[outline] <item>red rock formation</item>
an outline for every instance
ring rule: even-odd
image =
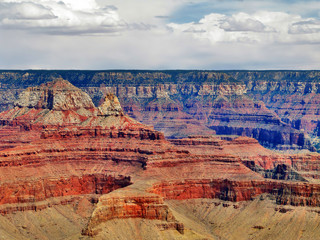
[[[59,138],[75,136],[87,136],[100,135],[114,137],[133,137],[153,139],[164,139],[162,134],[153,130],[153,128],[145,126],[123,114],[121,106],[117,97],[111,94],[107,95],[101,105],[97,109],[93,104],[91,99],[88,95],[65,80],[59,79],[52,82],[37,87],[29,88],[25,91],[21,93],[20,97],[16,102],[14,108],[0,114],[0,123],[3,125],[20,126],[27,130],[35,129],[33,130],[44,129],[41,138]],[[75,126],[72,128],[67,128],[70,126]]]
[[[28,125],[32,124],[32,126],[54,125],[69,124],[78,124],[82,122],[90,116],[96,114],[97,111],[94,106],[90,97],[85,93],[71,84],[67,81],[60,79],[44,84],[38,87],[30,87],[20,94],[19,98],[15,103],[15,107],[12,109],[2,113],[0,117],[3,123],[5,121],[13,125]]]
[[[182,223],[177,222],[175,218],[167,205],[165,205],[163,199],[158,195],[154,195],[143,193],[138,193],[133,191],[130,195],[124,194],[113,194],[105,195],[99,198],[98,206],[93,213],[89,223],[86,229],[82,232],[87,235],[93,236],[97,234],[95,230],[100,223],[113,219],[130,218],[141,218],[155,220],[160,220],[165,222],[158,227],[169,229],[169,228],[173,228],[177,230],[183,234],[184,227]]]
[[[154,154],[152,150],[164,140],[163,134],[143,125],[124,115],[118,100],[114,95],[108,95],[100,107],[96,109],[89,96],[66,81],[59,79],[51,83],[44,84],[39,87],[29,88],[22,93],[14,108],[0,114],[1,121],[3,125],[0,129],[0,181],[0,189],[1,195],[0,204],[7,204],[35,202],[62,196],[92,194],[103,194],[130,184],[130,177],[123,177],[127,173],[132,173],[146,164],[147,155]],[[72,165],[76,168],[64,167]],[[120,167],[118,161],[122,162]]]
[[[275,195],[277,204],[300,206],[307,206],[320,207],[320,187],[318,184],[300,183],[269,181],[231,181],[226,179],[222,180],[223,179],[206,180],[202,180],[188,180],[176,182],[163,182],[159,184],[155,184],[150,191],[160,195],[167,199],[177,199],[208,198],[217,198],[229,201],[247,201],[263,193],[267,193]]]
[[[89,174],[91,175],[73,176],[66,178],[62,178],[56,179],[52,178],[48,178],[31,181],[7,182],[0,184],[0,204],[15,203],[31,203],[45,200],[49,198],[74,195],[95,194],[103,194],[108,193],[116,189],[130,185],[130,177],[122,177],[114,178],[114,177],[101,174]]]
[[[302,155],[293,155],[277,154],[264,148],[254,139],[243,137],[233,139],[225,138],[195,136],[185,139],[167,141],[162,134],[137,122],[124,114],[117,98],[108,94],[98,109],[85,99],[84,103],[76,102],[86,97],[80,90],[71,86],[66,82],[60,80],[37,88],[31,88],[22,94],[23,104],[20,99],[14,109],[0,114],[2,126],[0,130],[0,212],[4,214],[11,211],[44,208],[46,204],[38,205],[34,204],[49,199],[80,196],[88,194],[100,195],[95,209],[84,233],[90,235],[97,234],[97,226],[103,222],[118,218],[142,218],[161,221],[159,228],[164,229],[173,228],[183,233],[183,224],[178,222],[164,200],[169,199],[214,198],[231,201],[247,201],[263,193],[273,195],[277,203],[308,206],[320,206],[320,185],[316,183],[320,158],[318,154]],[[159,101],[168,97],[159,89],[159,99],[149,104],[154,110],[161,107]],[[161,110],[177,113],[182,109],[172,103]],[[292,170],[304,178],[290,180],[287,173]],[[274,175],[281,174],[286,178],[268,179],[264,178],[269,173]],[[244,109],[242,113],[246,115],[248,110]],[[202,91],[211,90],[210,86]],[[242,106],[238,101],[238,109]]]

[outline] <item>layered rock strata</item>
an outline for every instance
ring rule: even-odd
[[[83,232],[85,235],[94,236],[98,234],[97,227],[103,222],[113,219],[139,218],[155,220],[159,220],[164,222],[158,226],[163,229],[174,229],[183,234],[184,232],[184,226],[176,220],[168,206],[164,203],[163,198],[158,195],[154,195],[145,193],[140,193],[133,191],[132,193],[118,194],[111,194],[100,197],[97,207],[93,213],[90,220],[88,225]]]
[[[153,186],[152,192],[159,194],[167,199],[181,199],[179,200],[198,198],[218,198],[223,200],[235,202],[252,200],[255,197],[264,193],[268,193],[275,196],[277,203],[284,205],[303,206],[320,207],[320,187],[318,184],[296,183],[287,183],[271,181],[240,181],[220,180],[216,179],[214,180],[186,180],[182,182],[162,182],[161,184],[157,184]]]
[[[60,178],[56,179],[52,178],[44,178],[44,179],[15,182],[3,182],[0,186],[0,190],[1,196],[0,201],[0,205],[6,204],[25,203],[30,203],[42,201],[50,198],[74,195],[97,194],[105,194],[117,189],[130,185],[130,177],[119,177],[115,178],[111,176],[100,174],[89,174],[91,175],[73,176],[66,178]]]
[[[185,156],[187,152],[171,149],[170,144],[164,140],[163,134],[137,122],[124,114],[116,96],[108,94],[98,109],[94,106],[90,98],[85,93],[63,80],[56,81],[33,88],[29,88],[21,94],[21,98],[15,104],[15,108],[0,114],[2,124],[0,138],[2,142],[0,156],[0,192],[2,192],[0,202],[0,210],[2,214],[9,214],[16,211],[40,210],[50,206],[52,201],[63,204],[64,200],[55,200],[63,197],[67,203],[81,201],[74,196],[102,195],[131,184],[130,178],[145,170],[149,158],[165,158],[171,154]],[[118,201],[114,200],[110,206],[110,212],[107,218],[100,219],[99,210],[105,203],[104,198],[95,197],[91,199],[99,203],[85,234],[94,235],[96,225],[100,222],[112,219],[125,218],[139,218],[159,220],[159,229],[173,229],[183,233],[183,224],[176,221],[168,207],[160,196],[156,195],[150,197],[148,193],[143,192],[139,195],[122,196]],[[120,211],[120,204],[124,204],[123,212]],[[118,203],[118,211],[112,211]]]
[[[116,96],[108,95],[100,107],[96,108],[88,95],[65,80],[59,79],[52,82],[36,87],[29,88],[21,94],[14,108],[0,114],[2,124],[0,138],[1,145],[0,158],[1,199],[0,204],[15,204],[42,201],[50,198],[73,195],[96,194],[102,194],[130,185],[130,177],[125,175],[138,169],[145,164],[148,154],[154,153],[150,150],[153,141],[155,146],[165,139],[162,134],[131,119],[123,114],[120,104]],[[118,166],[118,160],[123,162],[122,167]],[[148,146],[140,146],[139,141]]]
[[[57,80],[39,87],[27,89],[21,96],[25,101],[23,106],[20,99],[14,108],[0,114],[2,126],[0,130],[0,188],[1,192],[0,213],[7,214],[14,211],[45,209],[51,205],[39,203],[58,199],[68,201],[86,195],[93,195],[94,208],[83,231],[85,235],[100,237],[104,230],[103,224],[117,220],[140,219],[154,222],[160,230],[174,230],[178,237],[187,239],[191,230],[185,226],[189,222],[169,208],[167,200],[174,199],[215,198],[224,201],[248,201],[265,193],[278,204],[298,206],[320,207],[319,168],[320,158],[318,153],[292,155],[275,153],[261,146],[257,140],[246,137],[229,137],[195,136],[183,139],[167,141],[162,134],[132,119],[123,113],[116,96],[107,94],[99,107],[95,107],[88,96],[64,80]],[[270,119],[278,119],[273,114],[268,112]],[[268,110],[261,106],[261,112],[267,114]],[[244,114],[251,111],[242,109]],[[79,102],[83,97],[84,103]],[[164,98],[168,97],[159,93]]]
[[[212,154],[216,156],[219,154],[231,154],[239,157],[242,163],[253,171],[259,173],[265,178],[269,178],[281,180],[289,180],[306,181],[306,179],[312,182],[319,178],[319,165],[320,157],[318,153],[280,154],[263,147],[254,139],[246,137],[238,137],[228,138],[216,136],[214,137],[193,136],[185,139],[169,140],[181,150],[187,150],[194,154],[201,155],[207,155]]]
[[[193,134],[211,134],[215,131],[219,134],[233,134],[254,137],[265,146],[282,150],[293,149],[307,149],[314,151],[313,145],[319,147],[319,129],[320,124],[318,119],[319,77],[319,71],[2,71],[0,75],[1,89],[6,92],[1,94],[0,109],[6,109],[11,106],[21,90],[19,88],[49,81],[58,76],[62,77],[83,88],[94,100],[96,104],[109,92],[116,94],[120,99],[125,112],[137,120],[147,124],[154,125],[156,129],[164,132],[166,136],[178,138]],[[7,90],[8,86],[15,89]]]

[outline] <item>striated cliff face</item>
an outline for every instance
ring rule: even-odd
[[[40,86],[29,88],[22,92],[13,109],[0,113],[0,139],[1,144],[0,159],[0,177],[1,181],[0,188],[1,193],[0,204],[14,204],[31,203],[62,196],[92,194],[103,194],[130,184],[130,177],[125,176],[126,172],[134,171],[138,167],[145,165],[145,154],[152,154],[151,145],[161,143],[164,139],[164,135],[148,127],[143,125],[123,114],[121,107],[117,98],[109,94],[99,108],[94,107],[91,99],[88,95],[65,80],[58,79]],[[116,161],[131,161],[131,166],[120,171]],[[147,148],[134,144],[142,140],[151,141]],[[77,166],[71,171],[64,164]],[[100,170],[95,170],[94,164]]]
[[[157,226],[161,229],[173,229],[177,231],[182,234],[184,233],[184,225],[176,220],[168,206],[164,202],[163,198],[159,195],[147,193],[140,193],[134,192],[130,194],[111,194],[105,195],[100,197],[96,208],[92,215],[88,225],[83,231],[84,235],[94,236],[98,234],[99,232],[98,228],[101,223],[109,221],[113,219],[144,218],[142,219],[159,220],[163,222]]]
[[[67,81],[62,79],[57,79],[52,82],[50,82],[43,84],[38,87],[31,87],[22,92],[19,96],[19,99],[15,102],[15,106],[21,108],[47,109],[60,111],[77,110],[84,108],[85,109],[89,109],[94,108],[91,98],[85,93],[71,84]]]
[[[283,150],[290,149],[306,149],[314,151],[315,149],[310,138],[316,134],[318,123],[317,116],[314,111],[306,111],[301,105],[302,99],[297,107],[295,96],[291,98],[291,105],[281,111],[275,109],[276,103],[272,109],[272,103],[267,99],[261,97],[261,93],[253,93],[253,91],[257,91],[255,87],[248,89],[246,85],[232,84],[208,84],[198,85],[191,83],[187,84],[166,84],[154,86],[146,86],[136,87],[132,86],[124,87],[120,86],[116,87],[106,87],[103,91],[116,93],[119,96],[125,111],[132,117],[142,122],[150,125],[154,125],[156,129],[164,132],[167,137],[176,138],[184,137],[190,135],[209,135],[215,133],[221,135],[234,135],[247,136],[255,138],[263,145],[269,147]],[[90,88],[85,90],[92,96],[101,94],[101,89]],[[299,112],[304,112],[304,115],[298,113],[293,109],[300,108]],[[318,106],[315,101],[312,105],[313,110]],[[297,120],[290,119],[298,116],[302,117]],[[290,101],[285,94],[282,98]],[[279,104],[282,108],[285,106],[281,101]],[[301,99],[307,96],[301,96]],[[289,115],[294,117],[288,118]]]
[[[153,186],[152,192],[159,194],[168,199],[177,199],[181,200],[185,199],[202,198],[218,198],[223,200],[235,202],[252,200],[255,197],[264,193],[275,195],[277,204],[299,206],[320,206],[319,195],[320,197],[320,190],[319,185],[300,183],[286,183],[267,181],[240,181],[218,180],[204,180],[198,181],[192,180],[188,180],[183,182],[165,182]]]
[[[164,138],[161,133],[154,131],[152,127],[147,127],[132,119],[124,114],[120,104],[118,98],[112,94],[107,94],[99,107],[95,107],[89,95],[84,92],[67,81],[62,79],[57,79],[52,82],[40,85],[39,87],[29,87],[19,95],[19,99],[15,103],[14,108],[0,113],[0,125],[19,126],[29,130],[44,129],[40,136],[43,138],[62,138],[68,136],[85,136],[100,135],[112,137],[134,137],[160,139]]]
[[[23,87],[32,86],[49,81],[57,77],[63,77],[82,89],[91,96],[96,107],[104,100],[107,93],[112,93],[118,96],[124,111],[131,117],[145,124],[152,125],[158,130],[163,131],[167,137],[176,138],[199,134],[206,135],[218,134],[239,135],[253,137],[265,146],[282,150],[291,149],[307,149],[313,151],[319,146],[320,125],[318,117],[320,113],[319,103],[320,89],[320,83],[319,71],[1,71],[0,76],[1,90],[6,92],[0,96],[0,109],[6,110],[11,106]],[[39,93],[35,99],[28,99],[28,92],[24,97],[31,105],[38,101],[38,108],[42,106],[38,98],[51,97],[49,87],[46,93]],[[27,107],[25,101],[15,104],[20,107]],[[91,109],[89,100],[82,109]],[[109,114],[118,114],[117,110]],[[80,121],[76,115],[75,121]],[[107,105],[101,107],[108,109]],[[79,109],[75,111],[79,113]]]
[[[1,198],[0,199],[0,205],[6,204],[25,203],[33,203],[56,197],[76,195],[95,194],[105,194],[117,189],[130,185],[130,177],[118,177],[116,178],[102,174],[89,174],[91,175],[75,176],[71,176],[67,178],[47,179],[49,178],[34,180],[36,181],[24,181],[13,183],[2,183],[0,187]]]
[[[91,98],[85,93],[71,84],[67,81],[60,79],[42,85],[38,87],[29,87],[19,95],[19,97],[14,104],[14,108],[2,113],[1,114],[1,120],[9,122],[12,124],[29,124],[44,125],[49,124],[49,125],[73,124],[80,123],[88,117],[95,114],[96,110]]]

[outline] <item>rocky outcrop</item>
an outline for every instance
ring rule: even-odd
[[[164,203],[163,199],[158,195],[153,195],[144,193],[142,194],[132,192],[128,195],[124,193],[120,194],[113,194],[105,195],[99,198],[98,206],[93,213],[87,227],[83,230],[83,234],[91,236],[97,235],[98,233],[96,229],[103,222],[113,219],[139,218],[155,220],[161,220],[163,223],[159,225],[159,229],[174,229],[178,231],[183,234],[184,230],[184,226],[176,220],[168,206]]]
[[[62,138],[76,136],[97,136],[97,135],[113,137],[132,137],[146,139],[146,138],[155,140],[164,138],[162,134],[153,130],[151,127],[147,127],[123,114],[121,106],[117,97],[112,94],[107,94],[104,100],[98,108],[95,107],[91,99],[88,95],[65,80],[61,79],[57,79],[52,82],[47,83],[37,87],[31,87],[22,92],[16,102],[14,108],[0,114],[0,123],[3,125],[20,126],[27,130],[36,129],[44,129],[40,138]]]
[[[38,87],[32,87],[28,88],[19,95],[19,97],[15,103],[14,108],[2,113],[0,116],[2,123],[14,125],[23,125],[27,127],[31,125],[45,126],[46,125],[79,124],[90,116],[95,115],[97,111],[90,97],[85,93],[68,82],[62,79],[58,79],[54,81],[44,84]]]
[[[108,93],[105,97],[104,101],[103,102],[98,108],[99,112],[98,113],[99,116],[115,116],[124,115],[119,101],[117,97],[114,95],[110,93]]]
[[[90,109],[94,108],[91,98],[85,93],[71,84],[67,81],[62,79],[57,79],[52,82],[50,82],[43,84],[38,87],[31,87],[27,89],[19,95],[19,99],[15,102],[15,106],[21,108],[47,109],[51,110],[64,111],[84,109]]]
[[[202,111],[209,112],[206,124],[209,128],[213,129],[219,135],[236,135],[252,137],[258,140],[260,144],[270,148],[275,148],[284,150],[287,149],[308,149],[312,151],[316,151],[313,147],[309,138],[303,133],[282,122],[276,114],[266,108],[263,102],[254,101],[245,97],[238,97],[231,100],[224,98],[217,99],[214,101],[207,107],[200,111],[192,107],[189,111],[192,115]],[[213,112],[210,108],[214,108]]]
[[[30,203],[63,196],[93,194],[104,194],[130,184],[130,177],[125,177],[122,173],[134,172],[137,168],[141,169],[146,164],[147,156],[153,154],[152,142],[159,143],[164,140],[163,134],[155,131],[150,127],[145,126],[124,115],[118,100],[114,95],[108,94],[100,108],[96,108],[88,95],[65,80],[58,79],[52,82],[36,87],[29,88],[22,92],[13,109],[0,113],[1,122],[3,126],[0,129],[0,177],[1,181],[0,186],[1,195],[0,204],[11,204]],[[72,170],[63,167],[64,163],[78,166]],[[130,164],[122,170],[118,165],[119,161]],[[140,146],[140,141],[147,141],[144,146]],[[66,116],[63,118],[56,117],[62,115]],[[11,170],[19,168],[18,172]],[[101,170],[96,170],[94,166]]]

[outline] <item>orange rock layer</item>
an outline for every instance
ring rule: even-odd
[[[15,203],[31,203],[45,200],[49,198],[74,195],[95,194],[105,194],[117,189],[130,185],[130,177],[114,177],[101,174],[92,174],[88,175],[82,175],[81,177],[75,176],[64,178],[55,179],[51,178],[42,179],[31,181],[7,182],[0,185],[0,204]]]
[[[142,139],[155,140],[163,140],[165,136],[161,133],[150,129],[136,127],[120,129],[108,129],[100,127],[88,128],[81,127],[77,127],[73,126],[74,127],[69,127],[58,129],[60,130],[54,129],[50,130],[50,129],[43,130],[41,133],[41,138],[46,139],[60,139],[69,138],[90,137],[113,138],[127,138],[129,139],[133,138],[138,139],[144,140]]]
[[[160,195],[167,199],[176,199],[180,200],[198,198],[217,198],[228,201],[248,201],[261,194],[266,193],[274,195],[278,204],[300,206],[307,206],[320,207],[320,185],[316,184],[302,183],[296,183],[273,181],[234,181],[226,179],[214,179],[210,180],[202,179],[200,180],[188,180],[173,182],[163,182],[159,184],[155,184],[150,191]]]
[[[145,193],[142,195],[138,193],[127,196],[129,195],[124,194],[119,196],[120,195],[103,196],[99,198],[98,206],[94,212],[87,227],[83,232],[83,234],[93,236],[98,233],[94,230],[100,223],[113,219],[130,218],[141,218],[155,220],[160,220],[165,222],[159,227],[164,228],[173,228],[177,230],[181,233],[183,233],[184,228],[183,224],[177,222],[171,211],[168,206],[164,204],[163,198],[158,195],[148,195]]]

